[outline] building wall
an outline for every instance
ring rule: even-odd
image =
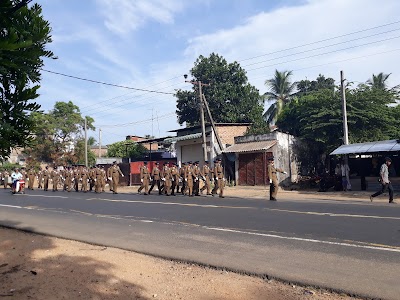
[[[94,147],[96,146],[92,147],[91,148],[90,150],[94,153],[96,157],[99,157],[99,152],[100,152],[100,156],[100,157],[104,157],[107,156],[107,149],[108,151],[107,147],[101,147],[100,151],[99,150],[99,147]]]
[[[227,144],[231,145],[234,144],[234,138],[238,136],[243,136],[246,132],[248,128],[248,126],[247,125],[243,125],[221,126],[216,125],[218,134],[220,136],[222,143],[226,145]]]

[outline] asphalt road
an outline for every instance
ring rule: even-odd
[[[319,286],[362,296],[387,299],[400,299],[399,271],[400,267],[400,205],[351,201],[309,200],[296,199],[273,202],[256,199],[170,196],[122,194],[115,195],[108,193],[98,194],[92,193],[28,191],[26,195],[11,195],[9,191],[0,190],[0,225],[18,228],[59,237],[131,250],[157,256],[224,268],[249,274],[255,274],[296,283]]]

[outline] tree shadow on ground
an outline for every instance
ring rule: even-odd
[[[63,243],[74,243],[73,241],[63,240],[54,240],[50,237],[29,233],[30,228],[23,228],[24,231],[0,227],[1,236],[0,243],[0,297],[11,297],[15,299],[150,299],[143,295],[145,292],[144,288],[132,282],[128,282],[114,275],[114,265],[106,261],[94,259],[88,256],[88,252],[99,251],[107,251],[106,247],[82,244],[79,253],[68,253],[69,247],[62,248]],[[11,227],[19,224],[8,221],[2,221]]]

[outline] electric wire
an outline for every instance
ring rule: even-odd
[[[122,88],[134,90],[139,91],[143,91],[151,93],[165,94],[169,94],[173,95],[175,93],[169,92],[164,92],[155,90],[151,90],[138,88],[130,87],[114,84],[108,83],[90,79],[80,77],[66,74],[58,72],[48,70],[44,69],[41,69],[42,71],[50,73],[55,74],[62,76],[89,82],[105,85]]]
[[[240,62],[250,60],[261,57],[266,56],[273,54],[279,53],[285,51],[292,50],[312,45],[324,42],[331,40],[340,38],[360,33],[392,25],[400,23],[400,19],[399,21],[395,21],[393,22],[380,25],[352,32],[341,35],[328,38],[296,46],[271,52],[252,57],[244,59],[237,61]]]

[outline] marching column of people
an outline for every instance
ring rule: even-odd
[[[157,185],[158,195],[176,196],[179,192],[183,195],[194,196],[200,196],[205,189],[208,195],[216,196],[219,189],[219,196],[223,198],[223,191],[225,183],[224,172],[220,159],[214,161],[214,169],[208,165],[208,160],[200,169],[198,161],[183,163],[181,168],[175,163],[165,162],[161,168],[158,161],[150,172],[147,161],[140,169],[140,175],[141,185],[138,190],[140,194],[143,189],[145,195],[150,194]],[[37,172],[34,168],[30,168],[26,171],[21,169],[21,175],[27,182],[27,189],[34,190],[36,182],[37,189],[49,190],[49,186],[53,192],[61,191],[70,192],[74,190],[77,192],[81,191],[85,193],[91,191],[98,193],[104,192],[107,181],[110,189],[114,194],[118,194],[119,179],[124,176],[116,161],[106,172],[103,166],[96,166],[88,168],[81,166],[55,166],[51,168],[47,166]],[[6,170],[1,175],[4,181],[4,189],[8,186],[11,176]],[[214,188],[211,190],[212,183],[214,183]],[[203,186],[199,185],[202,180]]]

